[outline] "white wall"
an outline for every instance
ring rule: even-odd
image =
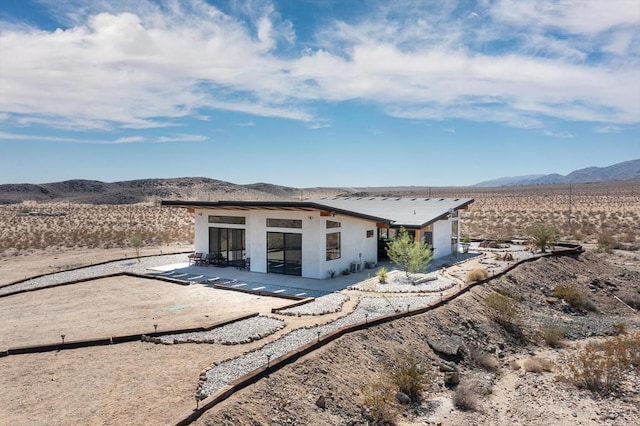
[[[451,222],[449,218],[445,220],[440,220],[434,223],[433,224],[433,247],[435,250],[434,258],[439,258],[449,256],[451,255]]]
[[[267,273],[266,231],[293,233],[302,233],[302,276],[312,278],[327,278],[331,269],[338,274],[343,270],[349,268],[352,262],[367,262],[377,261],[377,235],[375,223],[347,216],[338,215],[333,217],[320,216],[320,212],[262,210],[231,210],[197,209],[195,213],[195,251],[207,253],[209,249],[209,226],[246,229],[246,256],[251,258],[251,271]],[[326,262],[326,235],[330,232],[341,232],[341,258]],[[282,228],[266,228],[266,218],[293,219],[302,220],[302,229]],[[246,225],[208,224],[208,215],[242,216],[246,217]],[[326,229],[326,219],[342,223],[340,228]],[[373,230],[373,237],[366,238],[366,230]]]

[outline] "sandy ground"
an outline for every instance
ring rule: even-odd
[[[60,335],[65,333],[67,341],[101,338],[155,331],[152,324],[158,324],[158,331],[207,326],[228,319],[255,312],[269,313],[271,309],[290,305],[292,301],[280,298],[266,297],[214,289],[201,284],[186,286],[150,279],[122,276],[45,289],[0,298],[0,322],[4,325],[0,331],[0,349],[18,346],[53,343],[60,343]]]
[[[51,273],[113,260],[135,258],[135,251],[130,248],[119,248],[117,249],[81,249],[71,250],[50,250],[36,254],[21,256],[8,256],[0,257],[0,286],[30,277],[42,274]],[[192,250],[193,246],[183,245],[168,245],[170,246],[144,247],[140,250],[140,256],[167,254],[184,252]]]

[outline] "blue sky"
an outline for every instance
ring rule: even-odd
[[[282,0],[159,1],[141,0],[3,0],[0,4],[0,183],[40,183],[79,178],[112,181],[159,177],[202,176],[239,183],[267,182],[292,186],[468,185],[502,176],[559,173],[640,158],[640,6],[636,0],[528,0],[428,1]]]

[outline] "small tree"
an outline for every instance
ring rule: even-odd
[[[136,252],[136,256],[138,259],[138,261],[140,261],[139,256],[140,258],[140,249],[143,244],[143,239],[141,235],[137,233],[136,233],[129,236],[129,242]]]
[[[533,240],[535,247],[539,248],[543,254],[548,246],[550,248],[558,242],[557,231],[554,225],[546,224],[537,224],[530,227],[527,231],[527,233]]]
[[[424,270],[432,260],[432,251],[426,244],[415,240],[410,236],[404,228],[401,228],[397,237],[390,242],[386,250],[391,261],[398,265],[405,272],[408,277],[410,273],[416,273]]]

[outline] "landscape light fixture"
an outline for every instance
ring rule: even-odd
[[[409,312],[410,308],[410,304],[407,304],[407,312]]]
[[[270,366],[270,362],[271,354],[266,354],[267,360],[267,368],[268,370]]]
[[[368,313],[365,313],[365,323],[369,322],[368,321]]]
[[[317,341],[319,342],[320,337],[321,333],[320,331],[317,331]]]
[[[66,335],[64,334],[62,334],[60,335],[62,340],[62,344],[64,344],[65,339]]]
[[[153,324],[154,328],[154,333],[157,333],[157,330],[158,324]]]

